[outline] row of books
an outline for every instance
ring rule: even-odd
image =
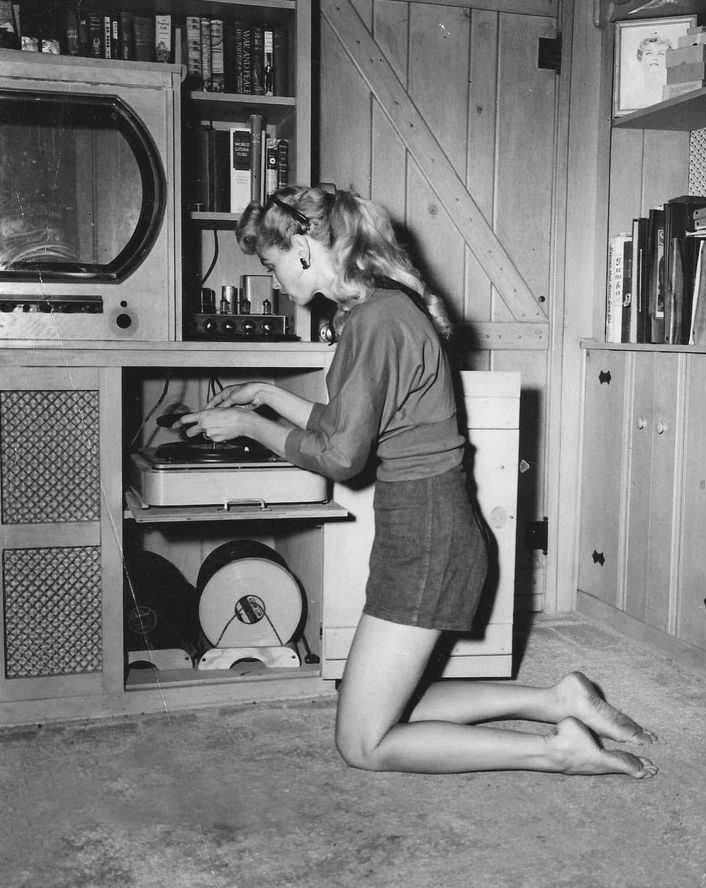
[[[20,3],[0,0],[0,46],[41,52],[98,58],[171,63],[185,61],[189,86],[193,89],[249,95],[289,96],[288,55],[288,33],[283,26],[236,19],[232,20],[210,16],[187,16],[178,19],[169,14],[146,14],[123,10],[116,12],[77,12],[80,4],[52,2],[38,13],[35,6],[23,8]]]
[[[187,16],[185,22],[185,55],[188,79],[192,88],[248,95],[288,96],[288,42],[286,30],[280,26],[203,16]]]
[[[191,206],[192,210],[240,214],[251,200],[263,203],[274,192],[289,183],[289,141],[268,132],[262,114],[251,114],[246,123],[236,123],[226,129],[203,125],[198,127],[194,134],[194,167],[196,174],[194,179]]]
[[[55,54],[119,60],[175,62],[174,43],[174,22],[172,15],[141,14],[125,11],[115,13],[79,12],[80,4],[52,2],[41,8],[34,4],[0,1],[0,32],[3,36],[0,45],[11,48]]]
[[[674,48],[668,47],[665,54],[666,82],[663,88],[663,99],[667,99],[703,88],[706,84],[706,27],[696,26],[688,30],[687,34],[678,37],[678,46]]]
[[[609,245],[606,315],[606,341],[629,343],[658,343],[706,345],[706,196],[685,195],[673,198],[660,207],[651,209],[646,217],[634,218],[631,231],[613,236]]]

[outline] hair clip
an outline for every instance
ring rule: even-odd
[[[273,203],[290,214],[292,218],[296,221],[302,230],[298,233],[305,234],[311,229],[311,220],[306,216],[290,204],[284,201],[276,195],[272,195],[270,199]]]

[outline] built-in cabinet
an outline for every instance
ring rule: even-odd
[[[584,343],[585,364],[578,568],[578,609],[608,620],[632,634],[647,638],[673,651],[695,652],[706,648],[705,562],[703,547],[698,541],[706,514],[706,460],[703,447],[706,356],[687,346],[643,345],[606,346],[594,341]],[[703,148],[692,132],[706,123],[706,90],[700,90],[615,120],[611,136],[608,236],[630,229],[630,219],[680,194],[695,193],[703,179]]]

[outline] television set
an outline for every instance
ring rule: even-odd
[[[0,346],[3,340],[72,341],[168,341],[177,338],[180,278],[179,113],[181,70],[178,66],[56,56],[0,49]]]

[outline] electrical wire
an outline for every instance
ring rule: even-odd
[[[167,374],[162,391],[157,401],[141,422],[130,442],[130,448],[133,448],[140,434],[149,420],[163,402],[167,394],[171,380],[169,374]]]
[[[213,270],[219,257],[219,251],[218,228],[213,228],[214,238],[214,251],[212,260],[200,283],[200,288],[203,287]]]

